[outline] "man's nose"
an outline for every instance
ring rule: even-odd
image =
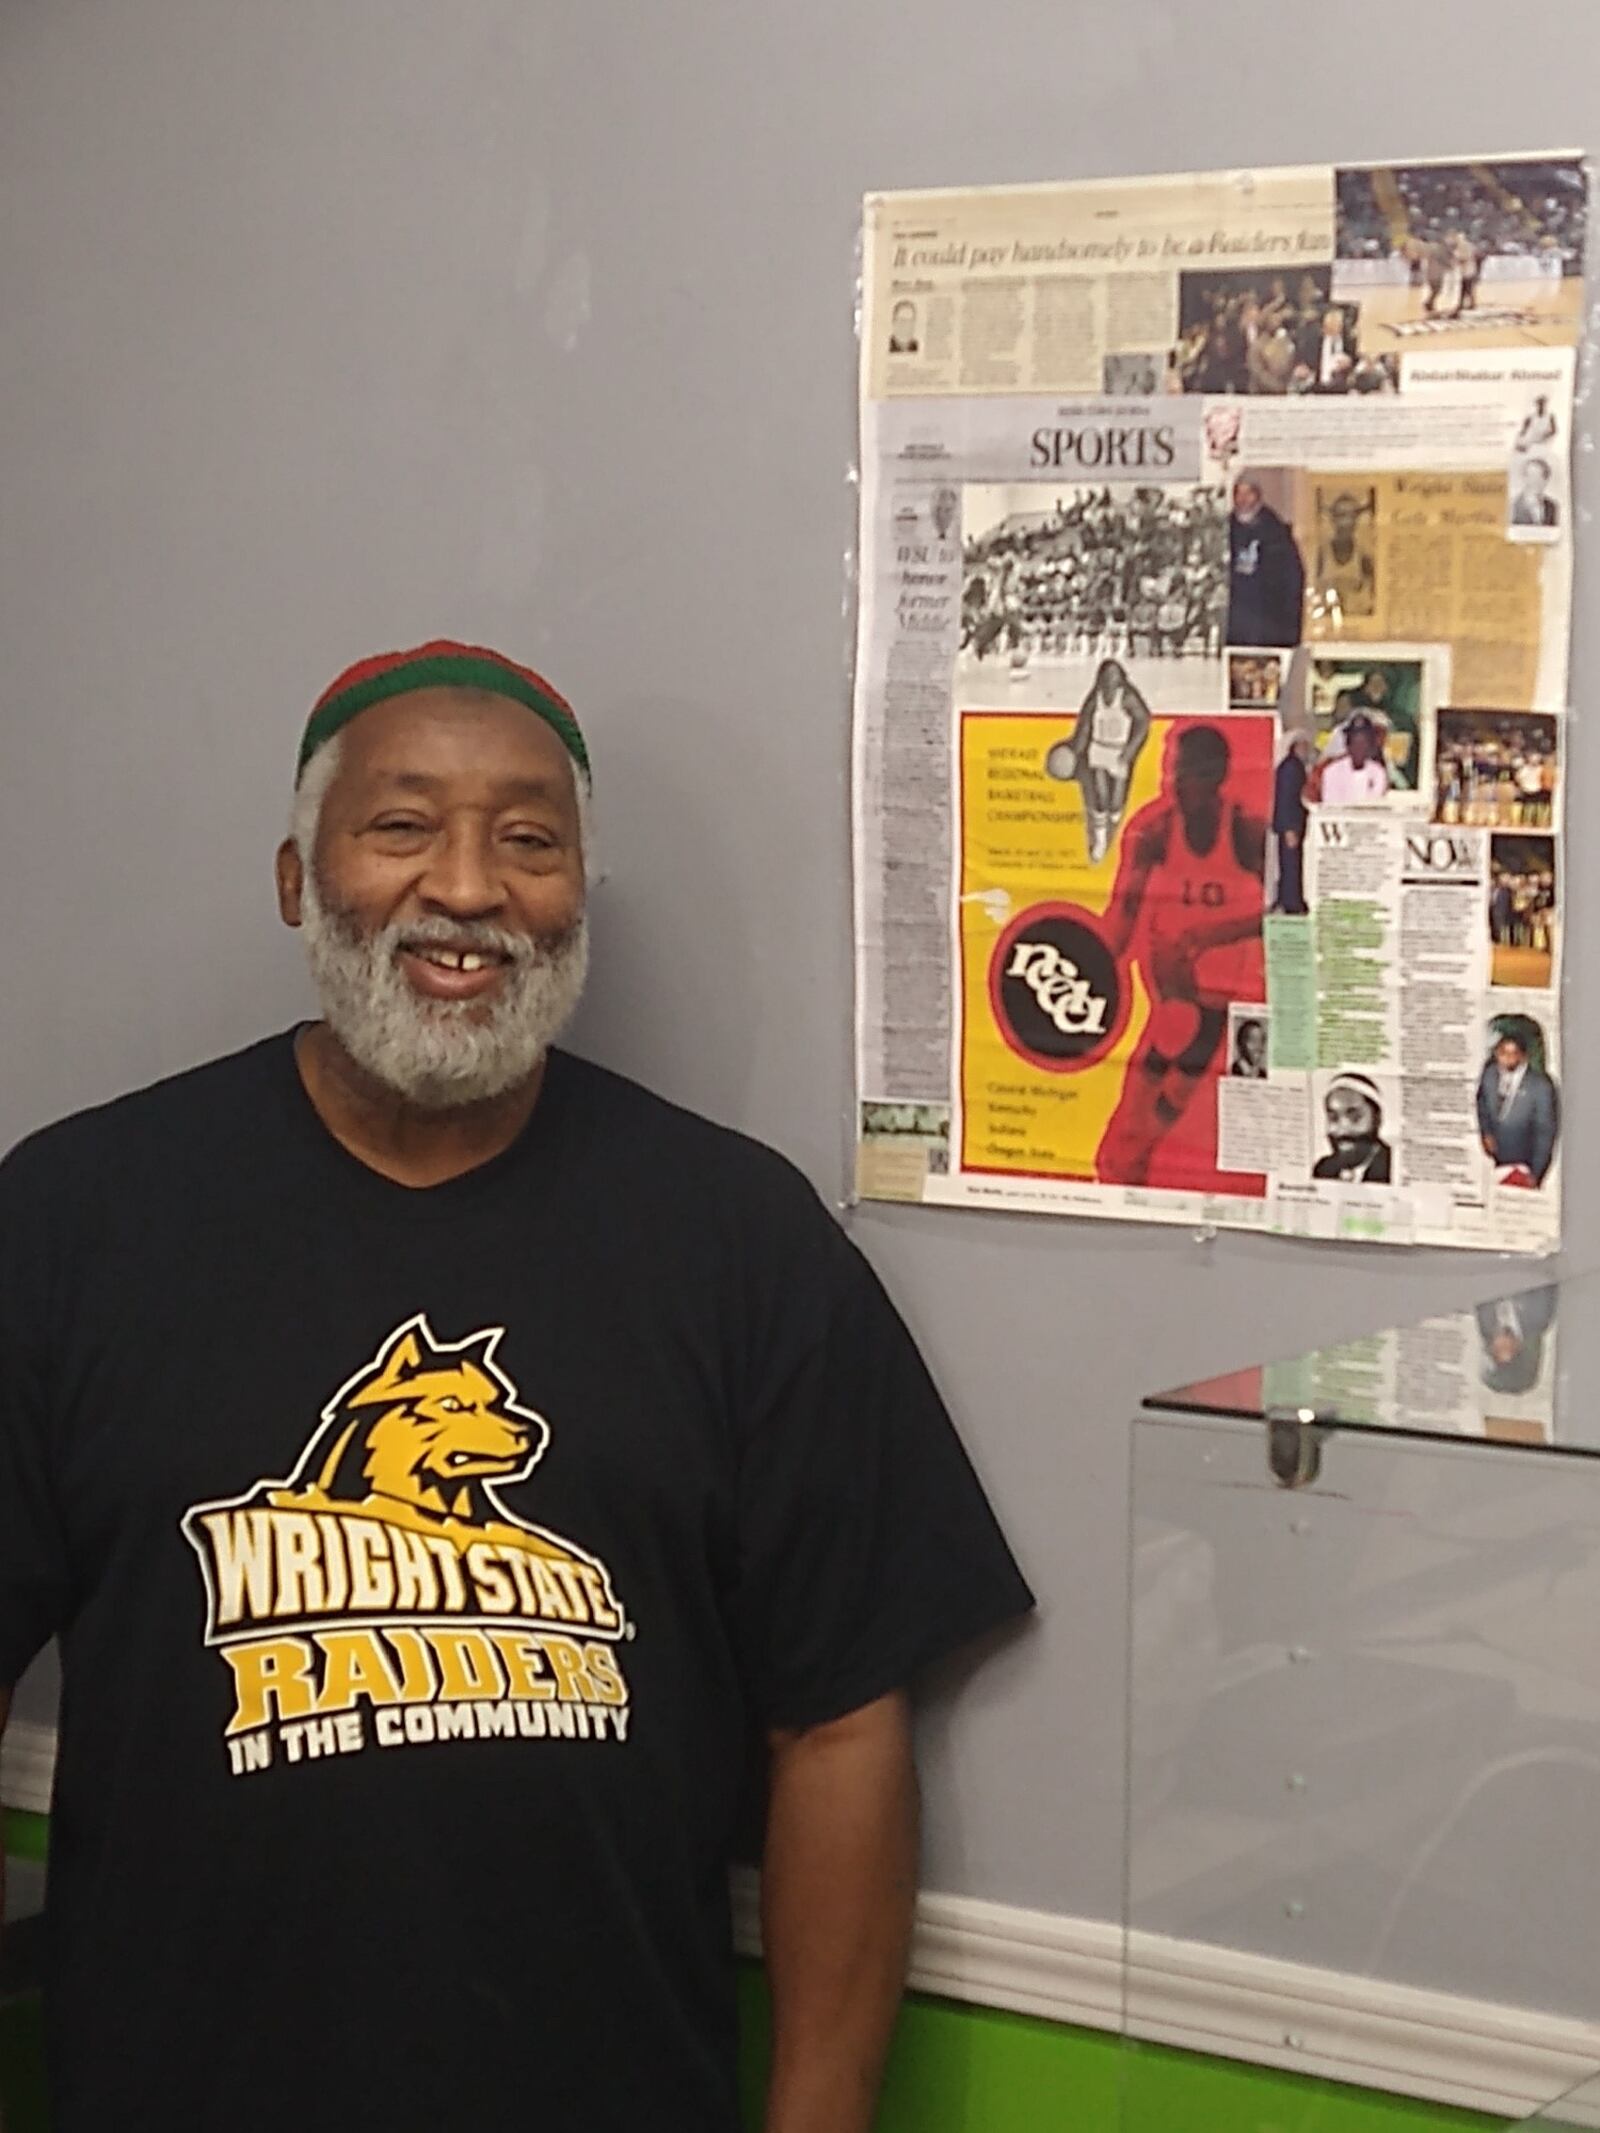
[[[471,824],[457,823],[448,828],[436,845],[419,886],[420,893],[432,905],[457,917],[484,915],[502,908],[506,896],[488,835]]]

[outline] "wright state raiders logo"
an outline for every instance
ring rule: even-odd
[[[626,1740],[630,1702],[616,1647],[632,1633],[603,1562],[510,1509],[498,1491],[529,1477],[550,1441],[545,1418],[518,1402],[516,1387],[494,1359],[504,1328],[482,1329],[455,1343],[438,1341],[421,1313],[397,1328],[331,1399],[291,1476],[185,1512],[180,1527],[199,1559],[207,1601],[205,1640],[230,1668],[234,1704],[223,1734],[234,1775],[336,1755],[460,1740]]]

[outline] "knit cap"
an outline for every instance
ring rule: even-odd
[[[576,716],[567,701],[538,673],[489,648],[445,640],[433,640],[411,650],[381,654],[358,661],[339,674],[313,705],[302,737],[296,769],[296,784],[313,756],[362,711],[379,702],[428,688],[453,687],[489,690],[523,704],[553,728],[588,785],[592,780],[589,756]]]

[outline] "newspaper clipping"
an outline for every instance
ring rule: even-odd
[[[1267,1233],[1550,1253],[1560,1240],[1563,776],[1572,570],[1571,440],[1588,209],[1587,166],[1575,152],[1485,161],[1286,169],[868,197],[861,352],[862,518],[855,726],[858,1192],[866,1197],[1251,1228]]]

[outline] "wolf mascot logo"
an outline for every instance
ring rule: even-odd
[[[458,1343],[441,1342],[420,1312],[387,1335],[377,1351],[334,1395],[288,1479],[260,1481],[241,1496],[194,1506],[181,1523],[200,1559],[208,1590],[210,1642],[254,1620],[282,1623],[353,1613],[403,1617],[446,1613],[572,1622],[615,1635],[625,1624],[604,1563],[562,1537],[530,1522],[503,1502],[498,1491],[529,1476],[546,1450],[551,1433],[542,1415],[518,1403],[516,1386],[495,1360],[504,1328],[481,1329]]]
[[[516,1387],[493,1360],[504,1329],[485,1329],[456,1344],[439,1343],[420,1313],[390,1335],[378,1352],[334,1397],[289,1483],[269,1491],[267,1501],[280,1508],[357,1513],[451,1538],[459,1544],[487,1537],[569,1560],[576,1552],[508,1511],[496,1493],[497,1486],[526,1479],[546,1449],[550,1434],[543,1416],[516,1403]]]

